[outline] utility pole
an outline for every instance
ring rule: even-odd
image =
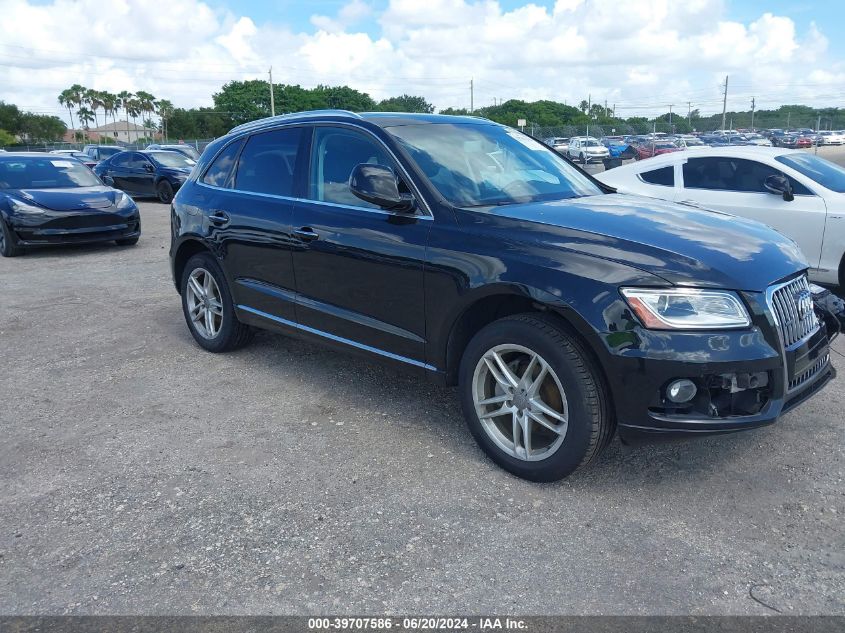
[[[612,117],[615,118],[615,103],[613,104],[612,113]]]
[[[721,129],[724,130],[725,128],[726,106],[726,103],[728,87],[728,76],[726,76],[724,87],[723,109],[722,118],[722,125]]]
[[[669,117],[670,133],[674,133],[674,129],[672,123],[673,119],[672,118],[672,112],[673,104],[669,104]]]
[[[474,78],[471,78],[470,83],[470,113],[471,115],[474,111]]]
[[[691,102],[688,102],[688,125],[691,129]]]
[[[755,131],[754,124],[755,103],[755,99],[756,98],[752,97],[751,104],[751,129],[753,133]]]
[[[791,112],[788,111],[787,124],[787,130],[788,130],[790,126],[790,122]]]
[[[608,116],[607,100],[605,98],[604,107],[604,115],[605,117]]]
[[[818,152],[819,140],[818,133],[820,129],[820,114],[817,119],[816,132],[816,137],[814,141],[814,152],[817,156]]]
[[[272,74],[272,65],[269,69],[269,80],[270,98],[271,116],[275,116],[274,92],[274,88]]]

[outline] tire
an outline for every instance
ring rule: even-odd
[[[173,199],[174,194],[172,185],[166,180],[161,180],[156,188],[157,196],[159,201],[165,204],[169,204]]]
[[[22,247],[14,243],[12,233],[0,215],[0,256],[7,257],[15,257],[20,255],[24,252]]]
[[[459,388],[463,412],[471,433],[484,451],[497,465],[522,478],[539,482],[558,481],[591,462],[607,445],[615,428],[607,390],[589,355],[557,318],[544,314],[525,314],[495,320],[476,334],[466,347],[459,370]],[[494,367],[501,368],[492,358],[495,351],[511,372],[511,379],[533,374],[533,380],[540,378],[540,368],[547,366],[545,377],[536,392],[531,385],[526,396],[519,386],[508,391],[502,388],[504,373],[498,371],[499,379],[486,363],[490,360]],[[557,429],[554,432],[530,418],[529,410],[536,415],[539,410],[534,408],[538,394],[546,409],[553,409],[557,419],[539,414]],[[524,442],[525,428],[521,424],[528,423],[530,442]],[[531,354],[539,358],[532,370]],[[526,386],[532,380],[532,375],[519,385]],[[563,389],[555,404],[555,391]],[[520,442],[513,441],[518,431]]]
[[[844,253],[842,259],[840,263],[838,276],[839,286],[841,292],[845,292],[845,255]]]
[[[585,154],[583,153],[581,153],[579,157],[579,159],[583,165],[586,165],[587,163],[587,159]]]
[[[116,244],[120,246],[133,246],[137,244],[139,240],[139,237],[120,239],[116,240]]]
[[[251,339],[254,333],[249,326],[238,321],[228,286],[222,270],[215,258],[208,251],[194,255],[187,263],[180,282],[183,313],[190,332],[198,344],[209,352],[218,353],[231,351],[245,346]],[[204,304],[205,312],[197,311],[197,293],[188,287],[193,277],[203,289],[212,289],[209,293],[209,303]],[[205,329],[209,323],[203,316],[209,309],[209,305],[213,314],[210,329]],[[205,286],[205,275],[209,275],[214,282],[214,286]],[[194,314],[203,314],[196,323],[192,316],[192,309]],[[214,310],[215,303],[220,307]]]

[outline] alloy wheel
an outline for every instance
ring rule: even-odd
[[[476,413],[486,433],[501,450],[512,457],[526,461],[540,461],[553,455],[563,443],[568,427],[569,409],[565,393],[558,377],[548,362],[535,352],[523,346],[512,344],[501,344],[487,351],[477,363],[472,381],[472,395]]]
[[[198,333],[206,339],[214,339],[220,332],[223,322],[223,307],[222,296],[218,285],[212,274],[204,268],[196,268],[191,273],[186,286],[188,314],[191,322]]]

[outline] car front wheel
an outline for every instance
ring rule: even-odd
[[[216,353],[230,351],[246,345],[251,339],[253,331],[249,326],[238,321],[230,293],[222,270],[214,257],[208,252],[195,255],[189,260],[183,272],[180,286],[184,317],[191,333],[198,344],[208,351]]]
[[[19,255],[24,251],[21,247],[14,243],[11,231],[6,224],[4,220],[0,216],[0,254],[4,257],[14,257]]]
[[[459,377],[462,408],[470,430],[481,447],[494,462],[516,475],[534,481],[554,481],[564,478],[596,457],[609,441],[614,425],[605,389],[588,355],[560,322],[548,315],[524,314],[502,319],[485,327],[472,339],[463,356]]]

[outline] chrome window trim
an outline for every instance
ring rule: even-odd
[[[397,212],[382,209],[361,207],[329,202],[317,201],[309,199],[297,197],[283,196],[276,194],[269,194],[244,190],[221,187],[196,181],[194,185],[214,190],[229,192],[235,192],[246,195],[255,196],[289,202],[325,205],[357,211],[362,211],[385,215],[416,219],[421,220],[432,221],[433,217],[429,215],[413,214]]]

